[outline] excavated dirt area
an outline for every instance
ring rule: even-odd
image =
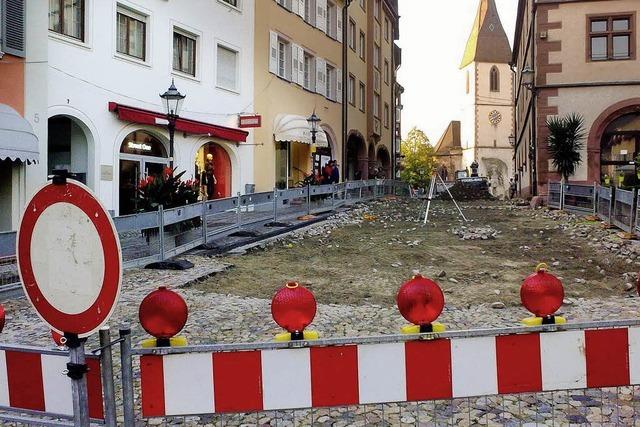
[[[312,289],[321,304],[394,306],[397,288],[417,270],[440,283],[445,293],[448,307],[465,308],[480,304],[490,304],[497,308],[520,305],[519,289],[523,279],[532,272],[538,262],[546,262],[553,273],[560,277],[564,284],[567,299],[621,296],[631,292],[632,272],[638,267],[635,255],[636,242],[621,241],[614,230],[605,230],[599,223],[544,209],[533,210],[503,202],[471,202],[461,205],[470,222],[463,224],[451,202],[438,201],[433,204],[429,224],[425,226],[421,221],[426,202],[418,200],[392,199],[361,205],[324,223],[273,242],[261,245],[242,254],[222,257],[221,261],[232,264],[232,268],[197,285],[197,289],[209,292],[267,299],[287,281],[296,280]],[[621,255],[620,248],[626,248]]]

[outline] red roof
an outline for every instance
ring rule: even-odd
[[[249,132],[233,128],[182,118],[178,118],[176,122],[176,130],[190,134],[205,135],[235,142],[245,142]],[[123,105],[113,102],[109,102],[109,111],[116,113],[120,120],[135,123],[158,126],[157,119],[162,120],[166,120],[166,114]]]

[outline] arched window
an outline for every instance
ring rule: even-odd
[[[500,76],[498,68],[495,66],[493,66],[490,72],[490,91],[493,92],[499,92],[500,90]]]

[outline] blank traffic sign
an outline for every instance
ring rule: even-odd
[[[56,184],[50,183],[43,186],[27,204],[18,230],[17,247],[17,256],[20,275],[26,295],[44,322],[57,332],[76,334],[80,337],[89,336],[107,322],[113,312],[120,293],[122,274],[121,249],[113,221],[102,205],[85,185],[67,178],[66,183]]]

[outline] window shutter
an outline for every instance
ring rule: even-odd
[[[335,7],[336,15],[337,31],[336,38],[338,42],[342,43],[343,39],[343,25],[341,9],[341,8],[337,6]]]
[[[305,17],[305,0],[292,0],[294,1],[298,1],[298,14],[303,20]]]
[[[271,73],[278,74],[278,35],[276,32],[270,31],[270,49],[269,70]]]
[[[291,55],[292,70],[291,77],[291,82],[295,83],[299,83],[298,79],[300,66],[299,61],[299,57],[298,53],[299,49],[299,46],[295,44],[292,44],[291,47],[292,54]]]
[[[2,16],[0,17],[1,31],[0,35],[1,39],[0,50],[8,54],[22,57],[26,57],[25,34],[25,4],[26,0],[0,0]]]
[[[288,0],[291,2],[290,5],[290,10],[295,14],[299,14],[299,1],[297,0]]]
[[[300,46],[298,46],[298,54],[299,68],[298,79],[298,83],[300,86],[304,86],[304,49]]]
[[[335,75],[336,73],[336,100],[339,104],[343,102],[343,92],[342,69],[337,69]]]
[[[327,0],[316,0],[316,8],[317,12],[316,21],[316,28],[317,28],[326,33],[327,31],[326,24],[327,4]]]
[[[320,94],[324,96],[326,95],[326,62],[321,58],[316,58],[316,93]]]

